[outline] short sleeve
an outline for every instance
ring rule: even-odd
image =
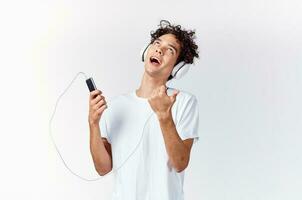
[[[100,119],[100,127],[101,137],[102,137],[106,138],[109,143],[111,143],[108,132],[107,120],[106,113],[106,109],[102,114],[101,118]]]
[[[176,126],[178,133],[182,140],[192,138],[194,139],[194,143],[198,141],[199,139],[199,114],[199,110],[198,103],[196,98],[193,94],[188,100],[182,104],[184,106],[181,106],[179,116],[178,122]]]

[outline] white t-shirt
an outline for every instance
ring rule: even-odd
[[[184,171],[177,173],[168,161],[168,156],[159,122],[156,115],[149,104],[148,100],[137,96],[135,91],[128,93],[117,96],[107,103],[108,107],[104,112],[101,118],[100,123],[101,136],[106,137],[112,148],[113,170],[119,169],[114,173],[115,177],[114,189],[111,200],[184,200],[184,195],[183,191]],[[182,140],[190,138],[194,138],[194,144],[198,139],[198,129],[199,115],[198,104],[195,96],[187,92],[180,91],[172,107],[172,115],[178,134]],[[168,95],[172,95],[173,89],[167,89]]]

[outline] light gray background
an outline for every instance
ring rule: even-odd
[[[1,90],[0,189],[0,199],[71,199],[75,200],[90,199],[109,199],[112,191],[114,177],[110,176],[96,182],[84,182],[70,174],[64,167],[52,146],[48,133],[48,122],[58,97],[74,77],[78,71],[83,71],[94,78],[98,87],[102,90],[108,99],[116,95],[134,90],[139,86],[144,67],[140,60],[139,50],[150,40],[150,31],[156,29],[160,19],[165,19],[189,29],[195,29],[201,57],[183,79],[172,83],[174,87],[191,92],[198,98],[200,109],[200,141],[193,146],[190,164],[186,171],[184,191],[186,199],[219,200],[297,200],[302,198],[301,188],[302,182],[301,138],[302,126],[302,105],[301,83],[302,74],[301,45],[302,4],[298,1],[265,0],[251,1],[229,0],[193,1],[189,0],[180,2],[172,1],[42,1],[29,0],[0,2],[0,42]],[[89,154],[87,117],[88,103],[88,92],[83,77],[79,77],[60,103],[55,122],[55,138],[71,168],[83,176],[90,178],[96,177]]]

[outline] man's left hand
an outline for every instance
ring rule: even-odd
[[[153,90],[153,91],[150,98],[148,98],[148,101],[150,105],[153,110],[157,115],[159,118],[163,118],[169,116],[170,113],[171,115],[171,109],[173,105],[176,100],[176,96],[178,95],[179,91],[177,90],[175,90],[171,96],[168,96],[166,92],[166,86],[163,85],[159,87]]]

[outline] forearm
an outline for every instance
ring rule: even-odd
[[[170,112],[166,114],[158,117],[164,140],[166,149],[169,157],[169,160],[173,167],[179,172],[183,170],[187,167],[189,160],[189,150],[185,145],[178,133],[172,117],[172,113]]]
[[[111,156],[110,156],[108,151],[107,151],[103,141],[102,142],[101,136],[100,129],[98,124],[89,124],[90,132],[90,150],[93,160],[96,171],[101,175],[108,173],[112,167]]]

